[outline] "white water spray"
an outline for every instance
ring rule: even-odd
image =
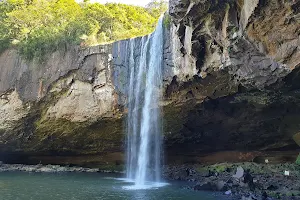
[[[158,104],[161,96],[162,76],[163,42],[163,31],[162,18],[160,18],[158,25],[154,33],[149,36],[142,37],[140,41],[133,39],[129,41],[128,49],[130,53],[130,58],[129,62],[130,70],[130,78],[128,90],[128,108],[127,131],[127,178],[133,180],[137,189],[148,188],[149,182],[156,183],[160,182],[161,150],[161,124],[160,109]],[[138,47],[140,51],[139,56],[134,56],[135,51]]]

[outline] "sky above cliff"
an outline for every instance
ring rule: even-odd
[[[144,6],[152,0],[91,0],[91,2],[96,2],[103,3],[112,2],[121,3],[135,5]]]

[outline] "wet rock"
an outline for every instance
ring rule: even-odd
[[[225,193],[223,194],[228,195],[232,194],[231,190],[226,191]]]
[[[253,200],[252,197],[248,197],[242,196],[241,200]]]
[[[242,196],[242,200],[258,200],[261,199],[252,194],[248,195],[250,196]]]
[[[226,182],[222,180],[217,182],[217,187],[218,191],[228,191],[230,188]]]
[[[262,200],[267,200],[268,198],[268,196],[266,192],[264,191],[262,194]]]
[[[271,185],[267,187],[267,190],[274,191],[278,189],[279,187],[275,185],[271,184]]]
[[[208,182],[209,183],[206,183],[199,185],[194,186],[194,190],[210,191],[217,191],[218,189],[216,185],[216,184]]]
[[[244,182],[247,183],[250,188],[250,190],[254,191],[255,190],[255,186],[252,175],[250,174],[250,170],[246,170],[244,177]]]
[[[213,181],[202,184],[199,184],[194,187],[195,190],[212,191],[226,191],[228,188],[225,182],[221,180],[216,182]]]
[[[203,172],[203,175],[206,177],[216,176],[216,172],[215,172],[211,170],[205,170],[207,171]]]

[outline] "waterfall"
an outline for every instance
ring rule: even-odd
[[[129,42],[128,49],[130,57],[129,60],[130,73],[128,91],[128,106],[127,129],[127,178],[133,180],[137,187],[146,185],[150,182],[160,182],[161,152],[162,138],[160,109],[158,104],[161,97],[163,50],[163,32],[162,17],[161,17],[156,28],[155,32],[148,36],[145,36],[140,39],[131,39]],[[135,56],[135,51],[139,50],[139,56]]]

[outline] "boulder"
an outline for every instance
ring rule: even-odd
[[[243,168],[239,166],[238,168],[237,166],[236,175],[235,173],[232,177],[239,179],[243,177],[244,175],[244,169]]]

